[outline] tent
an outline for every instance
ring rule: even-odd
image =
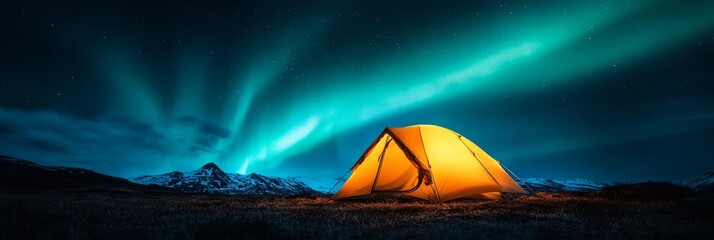
[[[526,193],[509,175],[501,164],[468,139],[451,130],[436,125],[415,125],[401,128],[387,127],[367,149],[351,169],[352,174],[332,198],[334,200],[367,196],[382,193],[399,194],[438,203],[455,199],[470,198],[495,199],[501,197],[503,193]]]

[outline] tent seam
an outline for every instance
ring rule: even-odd
[[[416,185],[412,188],[408,190],[400,191],[378,191],[380,190],[375,191],[373,188],[370,194],[377,193],[410,193],[416,191],[419,187],[423,181],[422,180],[423,174],[421,170],[420,165],[414,159],[416,158],[407,146],[403,146],[400,139],[390,131],[385,134],[392,138],[389,141],[394,143],[404,155],[411,164],[417,169],[418,177],[418,181]],[[386,153],[387,147],[390,145],[386,145],[383,151],[382,155],[380,155],[380,165],[378,171],[378,175],[381,168],[381,161],[383,161],[383,154]],[[376,176],[374,185],[378,179]]]
[[[391,142],[393,140],[389,139],[385,142],[385,143],[384,147],[379,157],[378,162],[379,160],[379,165],[374,179],[373,182],[372,187],[370,191],[370,195],[371,194],[373,193],[379,176],[383,162],[384,153],[385,153],[387,148]]]
[[[462,139],[462,135],[458,134],[456,134],[458,138],[462,143],[467,150],[472,153],[472,155],[483,168],[489,175],[492,179],[499,187],[502,191],[502,192],[506,193],[505,189],[501,186],[501,185],[490,172],[480,160],[473,151],[469,148],[468,147]]]
[[[431,178],[431,187],[437,199],[437,202],[442,203],[440,195],[438,190],[436,187],[436,183],[434,177],[434,176],[427,152],[424,143],[424,141],[421,126],[418,126],[419,131],[419,135],[421,139],[422,149],[424,153],[426,159],[430,174],[429,175]]]

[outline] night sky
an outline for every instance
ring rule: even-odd
[[[78,1],[44,4],[12,0],[0,9],[0,154],[32,160],[42,164],[81,167],[123,177],[191,170],[212,161],[227,171],[282,176],[342,177],[384,127],[420,124],[442,125],[466,136],[521,177],[571,178],[579,177],[608,182],[659,180],[687,182],[714,167],[714,1],[431,1],[352,1],[194,1]]]

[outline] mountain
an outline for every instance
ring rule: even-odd
[[[707,173],[688,184],[689,187],[696,191],[700,191],[706,189],[710,189],[714,188],[714,171],[711,171]]]
[[[122,178],[114,177],[95,172],[91,170],[80,168],[59,167],[43,166],[30,161],[0,155],[0,188],[23,189],[69,190],[70,189],[107,189],[137,191],[170,191],[170,189],[156,186],[147,186],[134,183]]]
[[[290,179],[295,181],[299,181],[303,183],[309,187],[321,193],[326,194],[333,194],[339,190],[342,186],[345,183],[346,179],[331,178],[311,177],[291,177]]]
[[[259,195],[282,196],[310,195],[319,194],[319,192],[314,190],[297,179],[291,178],[268,177],[258,174],[243,175],[234,173],[227,173],[222,170],[214,163],[209,163],[196,170],[187,172],[180,172],[176,171],[158,175],[146,175],[131,179],[130,180],[136,183],[150,185],[157,185],[172,188],[183,192],[202,193],[216,193],[234,195]]]
[[[545,192],[568,191],[581,191],[585,192],[598,190],[605,186],[604,184],[598,183],[591,180],[579,178],[570,179],[566,180],[556,180],[548,179],[537,177],[522,179],[525,184],[521,183],[522,187],[526,190],[529,188],[536,192]]]
[[[258,195],[287,196],[325,194],[332,194],[341,188],[346,179],[310,177],[290,177],[286,178],[272,177],[255,174],[244,175],[224,172],[215,163],[209,163],[196,170],[187,172],[180,172],[176,171],[158,175],[147,175],[127,180],[98,173],[88,169],[44,166],[28,161],[0,155],[0,188],[72,189],[90,189],[94,188],[131,190],[140,191],[163,191],[178,190],[182,192],[201,193],[215,193],[235,195]],[[529,187],[535,191],[593,191],[601,189],[604,185],[587,179],[554,180],[542,178],[526,178],[521,184],[527,191]],[[688,185],[696,190],[708,186],[712,186],[714,181],[714,172],[710,172]]]

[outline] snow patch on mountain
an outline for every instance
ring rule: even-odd
[[[691,188],[698,191],[711,186],[714,186],[714,171],[711,171],[696,179],[687,185]]]
[[[337,178],[313,177],[292,177],[288,179],[290,179],[301,182],[313,189],[324,194],[333,194],[339,190],[345,182],[346,178],[341,180]]]
[[[541,191],[547,192],[564,191],[595,191],[600,189],[606,185],[588,179],[578,178],[563,180],[556,180],[548,179],[540,177],[525,178],[520,184],[527,190],[530,188],[534,191],[538,192]]]
[[[214,163],[209,163],[194,171],[184,172],[176,171],[158,175],[146,175],[131,179],[132,182],[148,185],[154,184],[179,190],[184,192],[205,193],[211,193],[235,195],[260,195],[283,196],[310,195],[319,193],[300,181],[288,178],[269,177],[258,174],[243,175],[235,173],[227,173],[223,171]]]

